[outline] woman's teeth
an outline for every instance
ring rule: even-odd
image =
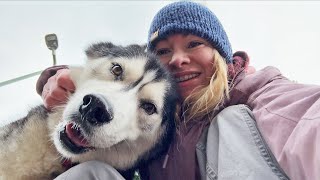
[[[181,82],[189,80],[198,76],[200,74],[189,74],[191,75],[186,75],[179,77],[176,78],[176,80],[178,83]]]

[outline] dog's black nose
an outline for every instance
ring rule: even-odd
[[[100,125],[104,123],[107,123],[113,119],[113,114],[112,109],[110,105],[103,97],[99,97],[99,95],[94,95],[90,94],[83,97],[83,104],[80,106],[79,111],[81,114],[81,118],[86,121],[93,125]]]

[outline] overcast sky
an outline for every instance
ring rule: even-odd
[[[0,82],[43,69],[52,65],[52,55],[45,45],[44,36],[50,33],[58,34],[59,44],[57,52],[57,64],[79,65],[85,63],[84,49],[92,43],[100,41],[111,41],[117,44],[124,45],[132,43],[145,43],[147,39],[147,32],[153,16],[163,6],[172,1],[56,1],[12,1],[0,1],[0,55],[1,67]],[[251,58],[251,65],[255,66],[258,70],[270,65],[276,67],[290,79],[303,83],[314,84],[320,84],[319,72],[318,68],[320,64],[318,56],[320,37],[320,2],[312,1],[308,2],[296,1],[269,2],[257,1],[200,1],[211,9],[218,17],[222,23],[229,37],[234,52],[238,50],[246,50]],[[0,87],[0,125],[6,123],[24,115],[28,109],[42,101],[35,91],[37,76],[6,86]]]

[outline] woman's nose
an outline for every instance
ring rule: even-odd
[[[174,52],[172,55],[172,57],[170,61],[169,62],[169,67],[180,68],[184,65],[190,63],[190,60],[187,54],[188,53],[182,52],[184,51],[180,51],[178,52]]]

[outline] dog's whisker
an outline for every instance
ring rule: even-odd
[[[134,155],[135,154],[133,148],[132,149],[128,141],[126,139],[124,140],[132,154]]]
[[[117,159],[120,159],[120,156],[116,145],[111,147],[110,146],[110,150],[112,148],[114,148],[117,156]]]

